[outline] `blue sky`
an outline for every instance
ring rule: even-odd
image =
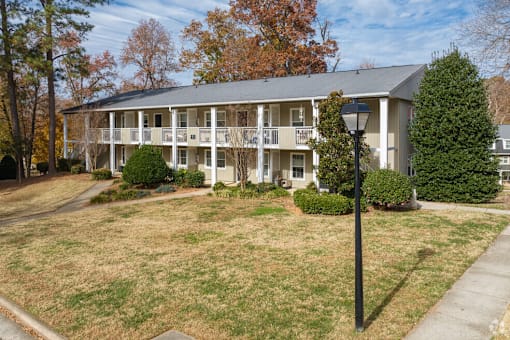
[[[368,60],[374,62],[377,67],[384,66],[429,63],[433,52],[437,51],[441,52],[449,48],[451,42],[455,42],[462,48],[462,44],[458,42],[461,23],[467,20],[474,14],[476,7],[475,0],[353,0],[349,1],[333,0],[318,0],[318,17],[333,21],[332,36],[339,43],[341,54],[340,70],[348,70],[357,68],[361,62]],[[117,58],[132,29],[136,27],[140,20],[153,17],[162,23],[171,33],[177,47],[181,47],[180,32],[193,19],[202,20],[208,11],[216,7],[227,8],[229,0],[113,0],[110,5],[93,8],[89,20],[95,27],[85,44],[88,53],[97,54],[108,48]],[[172,75],[182,85],[189,85],[192,80],[192,72]],[[128,70],[120,68],[121,72],[128,74]]]

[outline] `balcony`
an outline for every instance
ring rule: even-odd
[[[313,134],[313,127],[267,127],[263,129],[263,140],[265,148],[284,149],[308,149],[308,142]],[[256,148],[258,145],[258,132],[256,127],[222,127],[216,129],[216,144],[221,147],[231,147],[234,145],[241,145]],[[181,146],[210,146],[212,138],[211,128],[193,127],[195,128],[176,128],[176,134],[177,144]],[[143,128],[143,143],[157,145],[172,145],[174,140],[173,129],[169,127],[163,128]],[[139,134],[140,130],[137,128],[114,128],[114,144],[140,144]],[[89,140],[101,144],[110,144],[110,129],[89,129]],[[198,139],[195,137],[198,133]]]

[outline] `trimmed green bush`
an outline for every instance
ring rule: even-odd
[[[8,155],[5,155],[0,162],[0,180],[3,179],[16,179],[17,167],[16,160],[15,162],[14,158]]]
[[[84,165],[80,164],[76,164],[71,167],[71,174],[76,174],[85,173],[86,169]]]
[[[59,158],[57,161],[57,170],[60,172],[70,172],[73,165],[81,164],[83,162],[79,159],[73,159]]]
[[[171,174],[172,180],[171,180],[174,184],[179,185],[179,186],[184,184],[185,183],[185,179],[187,172],[187,170],[182,168],[175,171],[176,170],[171,170]]]
[[[290,193],[288,191],[281,187],[275,187],[274,189],[264,193],[263,196],[263,198],[268,199],[272,199],[281,197],[285,197],[290,196]]]
[[[338,194],[330,194],[326,193],[320,194],[310,190],[304,189],[295,191],[294,196],[294,202],[305,214],[341,215],[351,213],[353,209],[353,201],[345,196]]]
[[[226,186],[223,182],[219,181],[217,182],[213,185],[213,188],[212,188],[214,192],[225,189],[226,187]]]
[[[412,196],[412,187],[410,179],[405,175],[393,170],[387,169],[380,169],[374,171],[368,172],[363,183],[362,189],[368,202],[380,206],[388,207],[400,205],[409,201]]]
[[[40,162],[36,164],[36,166],[37,170],[42,174],[46,174],[48,172],[49,166],[48,162]]]
[[[111,170],[105,168],[101,168],[99,169],[93,170],[91,174],[93,180],[107,180],[112,178],[112,175]]]
[[[167,193],[174,192],[177,190],[172,185],[166,184],[162,184],[154,191],[157,193]]]
[[[126,163],[123,170],[123,178],[127,183],[134,184],[141,184],[147,187],[157,183],[163,182],[167,176],[168,172],[168,168],[166,163],[162,156],[161,149],[148,145],[144,145],[137,149],[136,149]]]
[[[198,188],[203,186],[205,179],[205,173],[199,170],[194,170],[192,171],[187,171],[184,177],[185,179],[184,184],[189,187]]]

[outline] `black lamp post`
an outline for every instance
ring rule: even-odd
[[[358,103],[358,99],[353,99],[352,103],[343,105],[341,111],[341,115],[351,135],[354,139],[355,147],[355,325],[358,332],[363,332],[364,313],[363,308],[363,282],[362,259],[362,243],[361,226],[360,203],[360,186],[359,163],[359,140],[364,131],[369,116],[371,112],[367,104],[363,103]]]

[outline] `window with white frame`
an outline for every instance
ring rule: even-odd
[[[217,168],[222,169],[226,168],[226,156],[225,151],[218,150],[217,153]],[[205,167],[207,168],[211,168],[212,160],[212,155],[210,150],[205,150]]]
[[[506,149],[510,149],[510,139],[507,139],[503,140],[503,148]]]
[[[177,115],[177,127],[183,128],[187,127],[187,112],[178,112]]]
[[[291,156],[291,179],[300,179],[304,180],[305,176],[305,156],[304,154],[292,153]]]
[[[148,128],[149,126],[149,116],[146,114],[144,114],[143,118],[144,122],[143,125],[144,123],[144,128]]]
[[[263,165],[263,171],[264,177],[269,177],[269,153],[265,152],[264,154]]]
[[[510,156],[499,156],[499,163],[502,165],[510,165]]]
[[[290,110],[291,122],[291,126],[297,127],[304,126],[304,118],[305,112],[303,107],[299,107],[301,108],[291,108]]]
[[[225,127],[226,125],[226,112],[224,111],[217,111],[216,115],[217,127]],[[205,123],[206,127],[211,127],[211,113],[210,111],[206,111],[205,114]]]
[[[188,150],[186,149],[178,149],[178,167],[187,167],[188,161]]]

